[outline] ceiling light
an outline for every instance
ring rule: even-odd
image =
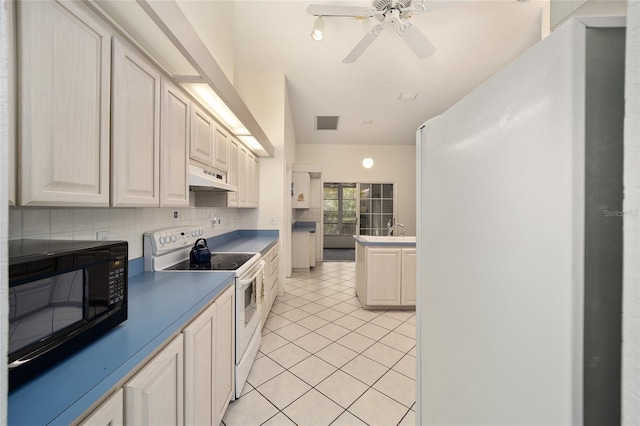
[[[362,160],[362,166],[368,169],[372,167],[374,163],[373,159],[371,157],[368,156]],[[367,131],[367,139],[366,150],[367,154],[369,153],[370,131]],[[363,121],[363,123],[367,128],[371,128],[370,127],[373,122],[373,120],[368,119]]]
[[[234,134],[249,134],[249,132],[236,116],[227,106],[208,84],[202,83],[183,83],[182,86],[194,97],[212,112],[214,116],[218,119]]]
[[[322,16],[318,16],[314,24],[313,29],[311,33],[311,38],[316,41],[321,41],[323,38],[324,29],[325,25]]]

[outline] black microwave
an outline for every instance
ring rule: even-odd
[[[8,375],[10,390],[14,389],[121,323],[127,319],[128,273],[128,245],[126,241],[23,240],[9,240],[9,331]]]

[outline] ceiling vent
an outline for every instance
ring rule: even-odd
[[[337,130],[339,118],[339,116],[316,116],[316,130]]]

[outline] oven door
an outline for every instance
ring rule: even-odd
[[[262,312],[262,303],[260,303],[262,292],[264,261],[261,260],[257,265],[253,267],[242,276],[236,279],[236,363],[240,363],[255,333],[260,331]]]

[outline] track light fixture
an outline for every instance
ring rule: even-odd
[[[324,29],[325,25],[322,16],[318,16],[314,24],[313,29],[311,33],[311,38],[316,41],[321,41],[323,38]]]

